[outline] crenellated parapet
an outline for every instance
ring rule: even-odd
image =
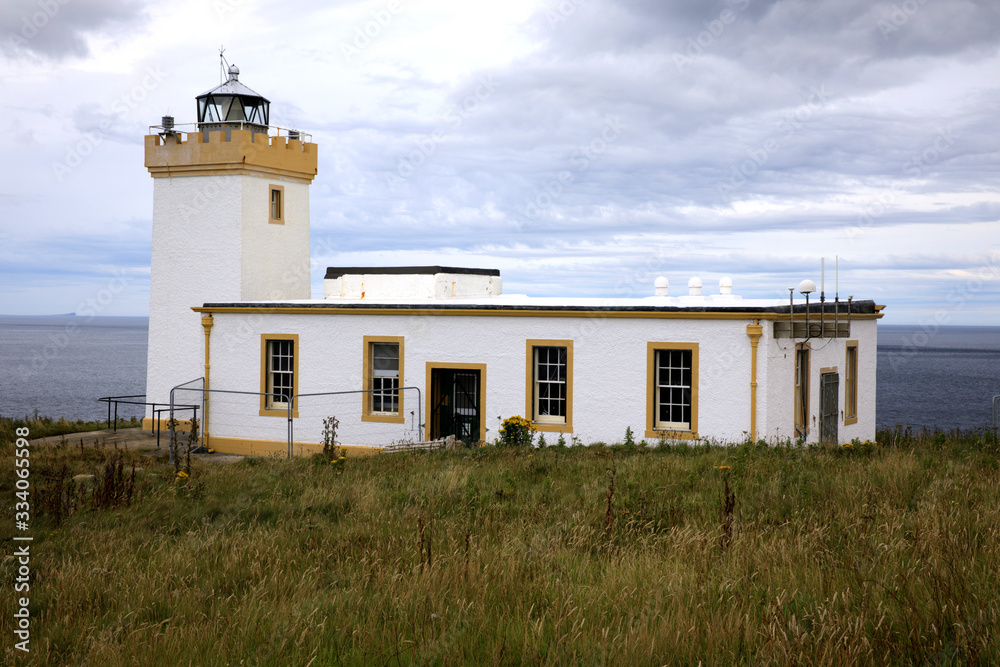
[[[145,165],[153,178],[188,176],[251,174],[310,184],[317,173],[317,144],[281,136],[269,136],[265,133],[239,129],[227,129],[218,131],[154,134],[145,136]]]

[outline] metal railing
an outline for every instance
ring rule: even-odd
[[[160,125],[149,125],[149,134],[157,134],[163,132],[169,132],[191,134],[197,134],[203,131],[202,125],[220,125],[229,126],[233,129],[252,129],[263,126],[267,128],[268,136],[286,137],[308,143],[312,141],[312,134],[291,128],[286,128],[247,121],[207,121],[203,122],[180,123],[167,127]],[[213,128],[208,131],[224,131],[219,128]],[[191,128],[189,129],[177,129],[179,128]]]
[[[203,405],[206,397],[204,395],[213,393],[262,396],[283,397],[283,394],[263,392],[254,392],[231,390],[227,390],[192,387],[186,387],[185,385],[200,381],[204,382],[204,377],[178,385],[171,389],[170,396],[170,431],[171,435],[170,442],[170,463],[174,463],[174,450],[176,442],[173,417],[174,399],[174,391],[196,391],[203,394]],[[289,445],[289,452],[288,457],[291,458],[292,445],[291,442],[291,401],[289,405],[288,417],[289,421],[288,431]]]
[[[288,411],[289,433],[289,457],[291,457],[294,427],[292,417],[292,411],[294,403],[297,398],[357,394],[365,394],[383,390],[373,390],[351,390],[335,392],[303,393],[295,394],[289,404]],[[423,429],[425,425],[423,419],[422,406],[423,408],[422,393],[421,388],[414,386],[396,388],[396,391],[400,392],[408,390],[416,390],[418,394],[417,405],[417,422],[418,440],[423,440]]]
[[[159,415],[163,412],[174,409],[187,410],[192,410],[192,419],[197,420],[198,405],[175,405],[168,406],[162,403],[128,400],[126,399],[145,398],[145,394],[141,395],[136,395],[101,397],[97,400],[108,404],[108,427],[113,428],[113,432],[117,433],[118,415],[118,404],[152,406],[152,413],[154,421],[154,428],[157,438],[157,449],[160,445],[160,436],[161,428]],[[114,420],[112,423],[112,405],[114,412]]]
[[[216,393],[225,394],[261,396],[269,396],[279,398],[288,398],[283,394],[268,392],[257,392],[233,390],[211,389],[184,386],[194,382],[205,381],[203,377],[173,387],[170,392],[170,445],[170,463],[173,463],[174,449],[176,441],[175,437],[173,411],[175,406],[173,394],[177,391],[194,391],[203,393],[203,405],[206,394]],[[349,390],[336,392],[301,393],[293,395],[287,402],[287,457],[292,459],[294,440],[294,419],[293,414],[297,399],[312,397],[371,393],[377,390]],[[423,441],[423,430],[424,426],[422,409],[423,405],[422,396],[422,391],[418,386],[399,387],[397,391],[415,390],[418,394],[417,407],[417,421],[418,439]]]
[[[993,396],[992,407],[992,423],[994,429],[1000,429],[1000,395]]]

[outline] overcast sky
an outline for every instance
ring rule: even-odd
[[[783,297],[805,277],[820,282],[820,257],[827,257],[827,295],[834,296],[834,256],[840,256],[840,293],[887,304],[885,324],[1000,324],[1000,4],[994,0],[733,0],[690,2],[659,0],[378,0],[367,2],[232,0],[3,0],[0,11],[0,314],[80,313],[89,299],[103,315],[147,314],[153,182],[143,165],[143,136],[168,112],[180,123],[195,121],[195,96],[219,83],[219,46],[242,73],[239,80],[271,100],[271,123],[310,132],[320,151],[319,174],[311,187],[313,295],[320,297],[325,266],[437,264],[501,269],[505,291],[542,296],[649,296],[656,275],[669,277],[672,294],[684,293],[689,277],[700,275],[710,293],[725,275],[743,297]]]

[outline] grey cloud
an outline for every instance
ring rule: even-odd
[[[0,52],[10,58],[31,57],[59,60],[72,57],[85,57],[89,54],[87,35],[113,33],[143,19],[143,14],[139,0],[6,0],[0,6]]]

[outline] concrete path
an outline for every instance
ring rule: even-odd
[[[169,432],[161,432],[158,448],[156,434],[136,428],[130,429],[118,429],[117,433],[110,429],[46,437],[30,440],[33,446],[65,443],[72,446],[78,446],[82,443],[84,447],[118,448],[133,451],[139,451],[151,456],[160,453],[168,454],[170,437]],[[212,454],[192,454],[192,458],[208,462],[231,463],[245,458],[239,455],[214,453]],[[186,434],[182,434],[180,438],[186,438]]]

